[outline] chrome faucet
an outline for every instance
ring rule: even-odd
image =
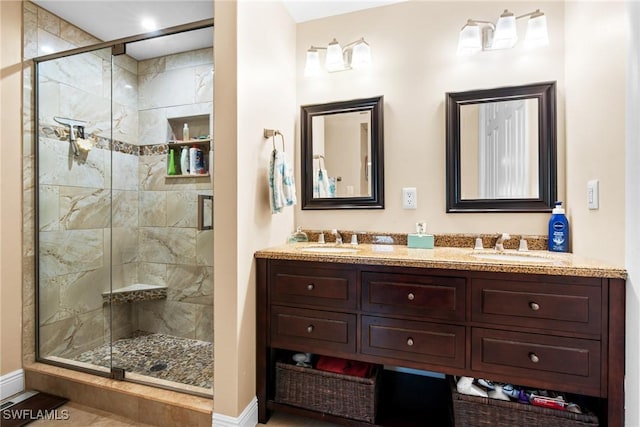
[[[336,228],[331,231],[331,234],[335,235],[336,243],[337,245],[341,245],[343,242],[343,240],[341,235]]]
[[[504,251],[504,247],[503,244],[504,240],[506,240],[510,239],[510,235],[506,233],[501,233],[498,237],[495,246],[495,250],[500,252]]]

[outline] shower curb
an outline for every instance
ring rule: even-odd
[[[119,415],[142,423],[159,426],[212,426],[213,399],[122,381],[112,379],[41,363],[35,363],[24,367],[26,387],[67,398],[73,402]]]

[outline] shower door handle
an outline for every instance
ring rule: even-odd
[[[213,195],[198,195],[197,221],[197,230],[213,230]],[[210,205],[211,212],[211,216],[210,225],[205,226],[204,221],[205,221],[204,208],[205,200],[211,200],[211,207]]]

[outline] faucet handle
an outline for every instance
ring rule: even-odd
[[[357,235],[355,232],[351,237],[351,245],[358,245],[358,240]]]
[[[325,243],[325,239],[324,232],[320,232],[318,236],[318,243]]]
[[[521,239],[519,243],[519,246],[518,251],[528,251],[528,244],[526,239]]]

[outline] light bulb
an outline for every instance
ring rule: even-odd
[[[327,48],[326,61],[325,65],[328,71],[338,71],[344,69],[344,60],[342,48],[338,42],[334,38]]]
[[[460,30],[457,53],[459,55],[468,55],[476,53],[482,49],[482,41],[480,27],[471,20],[468,20],[467,24]]]
[[[538,10],[535,12],[528,21],[527,31],[525,39],[525,45],[528,47],[536,47],[545,46],[549,44],[546,16]]]
[[[306,59],[304,73],[305,76],[316,76],[320,74],[321,69],[320,62],[320,58],[318,50],[314,49],[315,48],[310,48],[306,54]]]
[[[371,66],[371,52],[369,44],[364,41],[362,38],[358,43],[354,45],[352,52],[351,68],[356,69],[363,69],[367,68]]]
[[[513,13],[505,10],[496,23],[496,27],[491,48],[494,49],[504,49],[513,47],[517,41],[516,23],[516,19]]]

